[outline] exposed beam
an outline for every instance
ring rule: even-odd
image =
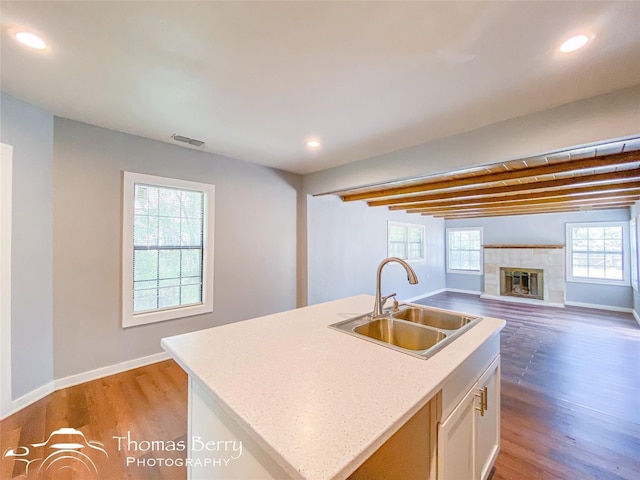
[[[372,206],[406,205],[408,209],[410,204],[446,199],[472,197],[528,191],[533,191],[543,189],[573,186],[590,183],[609,183],[622,180],[636,179],[640,185],[640,169],[633,169],[606,173],[564,178],[539,182],[468,189],[463,190],[447,191],[414,196],[371,201],[367,205]]]
[[[629,202],[612,204],[601,205],[587,209],[573,206],[574,207],[568,206],[551,210],[509,210],[493,211],[474,213],[464,213],[435,215],[431,215],[435,218],[443,218],[447,219],[464,218],[495,217],[499,217],[509,215],[536,215],[548,213],[579,212],[587,212],[597,210],[615,210],[623,208],[628,208],[633,204]],[[422,214],[425,216],[430,216],[426,214]]]
[[[413,212],[406,212],[410,214],[418,214],[434,216],[439,216],[447,214],[456,214],[458,213],[463,215],[504,210],[540,210],[551,211],[555,209],[560,209],[568,207],[591,207],[613,203],[619,203],[634,202],[640,200],[640,195],[633,197],[627,197],[615,199],[608,199],[604,201],[573,202],[553,204],[535,205],[526,206],[522,205],[508,205],[503,207],[456,209],[448,209]]]
[[[440,217],[448,217],[457,215],[470,216],[496,212],[510,212],[514,211],[523,212],[528,212],[533,211],[538,213],[543,212],[551,213],[555,211],[561,211],[567,208],[590,209],[604,206],[626,204],[632,204],[640,198],[639,196],[632,199],[620,199],[594,203],[559,204],[552,206],[513,206],[497,208],[470,210],[446,210],[420,213],[422,215]]]
[[[494,211],[487,211],[475,213],[466,213],[462,214],[451,213],[434,215],[422,214],[424,216],[432,216],[436,218],[453,219],[463,219],[489,217],[503,216],[536,214],[574,212],[578,212],[596,210],[607,210],[612,209],[627,208],[634,204],[631,202],[623,202],[620,203],[596,205],[586,210],[582,207],[571,206],[567,206],[551,210],[547,209],[533,209],[525,210],[521,209]]]
[[[415,204],[392,205],[388,207],[391,210],[403,210],[410,211],[440,206],[456,206],[491,203],[498,203],[523,199],[530,200],[569,196],[579,196],[592,193],[598,193],[605,194],[616,191],[635,190],[640,188],[640,182],[623,182],[566,189],[548,190],[540,191],[522,192],[506,195],[462,198],[453,200],[422,202]]]
[[[608,199],[617,198],[630,198],[640,195],[640,186],[638,188],[620,191],[584,194],[585,195],[563,196],[550,197],[535,199],[520,199],[516,200],[506,199],[503,201],[493,201],[486,203],[477,203],[467,204],[431,206],[417,209],[408,209],[407,213],[422,213],[432,211],[457,210],[468,210],[484,208],[498,208],[506,206],[520,206],[554,204],[562,203],[591,202]]]
[[[513,180],[562,173],[575,172],[583,170],[627,164],[640,161],[640,150],[615,154],[600,156],[584,159],[565,161],[537,167],[516,169],[507,171],[440,181],[426,181],[405,186],[390,188],[381,188],[365,192],[342,195],[343,201],[352,201],[419,193],[425,190],[443,189],[467,186],[482,183]]]
[[[428,212],[422,212],[423,215],[440,216],[452,214],[458,214],[463,215],[499,211],[527,211],[531,210],[542,211],[546,211],[550,212],[554,210],[560,210],[566,208],[592,208],[598,206],[634,202],[640,199],[640,196],[616,199],[609,199],[605,201],[595,202],[582,202],[558,204],[553,205],[511,206],[488,208],[457,210],[444,210]]]

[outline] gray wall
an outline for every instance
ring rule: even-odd
[[[566,223],[579,222],[618,221],[629,221],[629,209],[570,213],[559,213],[502,217],[494,217],[459,220],[449,220],[445,222],[446,228],[475,226],[484,227],[483,238],[484,244],[565,244]],[[626,308],[631,308],[633,304],[633,297],[631,287],[568,282],[566,286],[566,301]],[[447,274],[446,288],[476,291],[483,291],[484,277],[479,275]]]
[[[296,230],[297,198],[301,180],[298,176],[246,163],[63,119],[56,118],[54,155],[53,296],[55,377],[59,378],[160,352],[160,338],[293,308],[296,304]],[[121,175],[123,170],[210,183],[216,185],[214,313],[126,329],[121,329]]]
[[[401,212],[392,212],[384,208],[370,208],[363,202],[343,203],[339,197],[333,196],[309,197],[307,198],[308,240],[308,302],[312,304],[363,293],[374,294],[377,268],[381,260],[387,257],[387,224],[388,220],[424,224],[426,228],[426,262],[411,264],[419,279],[419,285],[409,285],[403,268],[397,264],[390,264],[384,268],[382,279],[383,294],[397,293],[399,299],[418,297],[445,287],[444,268],[444,220],[411,215]]]
[[[53,116],[1,92],[0,138],[2,142],[13,146],[12,223],[12,308],[11,317],[12,325],[11,338],[12,394],[13,400],[53,380],[52,327],[52,176]]]
[[[596,143],[622,137],[635,136],[639,133],[638,105],[640,98],[640,84],[622,90],[560,106],[556,108],[498,123],[468,132],[437,140],[304,176],[303,183],[304,192],[314,194],[399,179],[450,171],[456,169],[527,157],[576,146]]]

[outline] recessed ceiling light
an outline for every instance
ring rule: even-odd
[[[315,139],[311,139],[306,142],[306,146],[312,149],[316,149],[320,147],[320,143],[319,141]]]
[[[18,32],[15,36],[18,41],[27,46],[31,48],[38,49],[46,49],[46,43],[39,37],[34,34],[27,32]]]
[[[560,47],[560,51],[563,53],[569,53],[577,50],[581,48],[587,44],[590,39],[587,35],[580,34],[571,37],[564,42]]]

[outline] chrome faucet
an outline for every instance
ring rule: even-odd
[[[394,294],[384,297],[381,294],[381,276],[383,267],[390,262],[396,262],[401,264],[406,270],[408,282],[413,285],[418,283],[417,275],[408,263],[401,259],[396,257],[389,257],[381,262],[378,268],[377,273],[375,304],[372,314],[372,318],[380,317],[383,313],[383,306],[387,299],[396,295]]]

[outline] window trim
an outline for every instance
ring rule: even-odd
[[[390,248],[390,238],[389,233],[391,225],[392,226],[419,228],[421,229],[423,234],[422,239],[422,258],[406,259],[401,259],[408,263],[412,263],[417,264],[426,263],[426,226],[422,224],[405,222],[393,221],[389,220],[387,223],[387,257],[391,257]]]
[[[640,237],[638,234],[638,222],[640,221],[640,217],[633,217],[629,223],[629,232],[630,246],[629,250],[630,254],[630,280],[632,288],[637,292],[638,290],[638,267],[640,262],[638,262],[638,246],[639,248],[638,241]]]
[[[483,228],[482,226],[478,227],[450,227],[445,229],[445,233],[446,237],[445,241],[446,257],[446,273],[450,274],[473,275],[484,275],[484,267]],[[454,269],[450,268],[450,239],[449,232],[453,231],[479,231],[480,235],[479,262],[479,270],[474,270]]]
[[[122,327],[125,328],[170,320],[213,312],[214,248],[215,185],[124,171],[123,181],[122,248]],[[136,183],[141,183],[163,187],[200,191],[205,194],[204,209],[205,220],[203,224],[203,269],[202,304],[151,311],[135,314],[133,310],[133,271],[134,249],[133,241],[134,215],[134,188]]]
[[[573,283],[583,283],[607,285],[622,286],[630,286],[630,280],[629,251],[630,247],[629,240],[629,221],[606,221],[602,222],[584,222],[566,223],[565,249],[566,251],[565,265],[566,275],[566,281]],[[579,277],[572,276],[572,260],[573,256],[572,239],[572,232],[573,228],[589,227],[618,227],[622,227],[622,259],[623,279],[619,280]]]

